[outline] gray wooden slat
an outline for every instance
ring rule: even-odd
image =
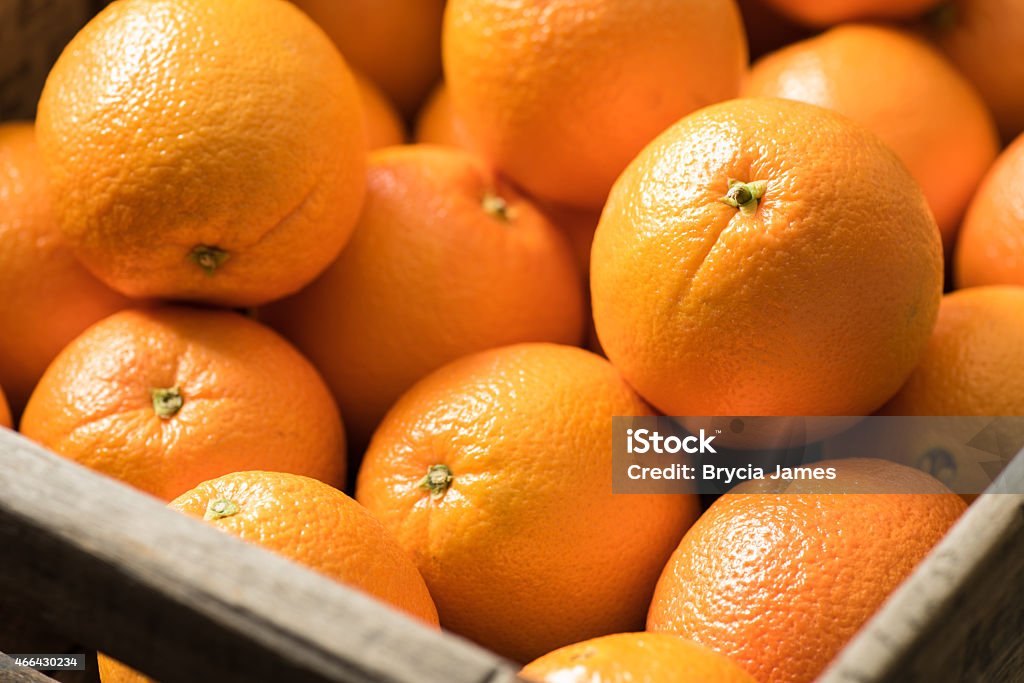
[[[215,680],[222,682],[291,681],[365,683],[503,683],[517,680],[514,666],[458,637],[433,631],[358,592],[164,507],[160,501],[56,456],[9,431],[0,429],[0,591],[12,596],[88,647],[99,649],[167,683]]]
[[[55,683],[53,679],[43,673],[30,669],[16,667],[13,660],[4,653],[0,653],[0,681],[7,683]]]
[[[944,681],[956,682],[1019,683],[1024,680],[1024,563],[1024,494],[1024,454],[1017,455],[993,486],[994,493],[986,493],[979,497],[939,544],[822,674],[817,683],[906,683]]]

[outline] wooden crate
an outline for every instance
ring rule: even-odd
[[[455,636],[433,631],[373,600],[270,553],[164,507],[160,501],[50,453],[10,431],[0,429],[0,593],[85,647],[104,651],[168,683],[212,680],[224,682],[287,681],[366,683],[497,683],[516,680],[516,666]],[[1020,491],[1024,485],[1024,455],[1018,455],[991,489],[980,498],[819,679],[820,683],[1012,682],[1024,679],[1024,495],[1000,491]]]
[[[49,453],[7,430],[0,431],[0,604],[82,646],[110,654],[165,682],[238,681],[384,683],[499,683],[516,680],[516,666],[453,635],[435,632],[363,595],[199,522],[166,509],[159,501]],[[876,683],[953,681],[1015,683],[1024,679],[1024,496],[1010,491],[1024,491],[1024,455],[1018,455],[989,492],[983,495],[818,680],[822,683]],[[31,118],[47,72],[61,48],[104,0],[0,0],[0,119]],[[52,681],[42,674],[11,669],[0,654],[0,681]]]

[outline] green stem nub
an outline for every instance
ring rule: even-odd
[[[157,388],[151,389],[151,395],[154,412],[162,419],[169,419],[179,412],[183,404],[183,397],[179,387],[171,387],[169,388]]]
[[[236,503],[228,499],[217,499],[209,502],[204,516],[204,520],[215,520],[231,516],[237,514],[240,509]]]
[[[216,270],[220,267],[229,259],[229,253],[215,246],[203,245],[198,245],[189,253],[188,258],[202,269],[208,276],[212,276]]]
[[[492,192],[487,192],[481,201],[484,211],[495,218],[504,223],[510,222],[510,212],[508,204],[505,199]]]
[[[444,496],[453,481],[453,475],[450,469],[446,465],[438,464],[429,467],[426,476],[418,482],[417,487],[423,490],[429,491],[431,500],[437,500]]]
[[[767,187],[767,181],[754,181],[747,183],[734,179],[729,179],[729,188],[725,196],[720,199],[721,202],[739,210],[745,215],[751,215],[757,210],[759,200],[763,197]]]

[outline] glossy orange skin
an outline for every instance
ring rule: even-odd
[[[384,413],[414,382],[448,362],[481,350],[524,341],[579,343],[583,336],[584,296],[572,254],[564,236],[526,199],[463,150],[437,146],[414,146],[385,149],[371,154],[367,201],[351,243],[322,277],[300,293],[260,311],[261,318],[294,342],[323,373],[339,404],[354,445],[365,445]],[[508,221],[487,212],[482,198],[493,191],[508,203]]]
[[[960,287],[1002,284],[1024,286],[1024,193],[1021,189],[1021,182],[1024,177],[1024,134],[1003,152],[982,182],[970,205],[962,227],[955,255],[955,282]]]
[[[317,480],[297,475],[263,471],[245,471],[230,474],[202,483],[172,501],[170,507],[186,514],[203,519],[211,502],[228,499],[238,507],[237,514],[206,521],[220,530],[264,547],[342,583],[366,593],[434,627],[438,625],[437,611],[422,578],[408,557],[375,517],[347,495]],[[149,679],[100,654],[100,673],[102,683],[133,683]]]
[[[941,538],[966,507],[963,501],[930,476],[918,470],[883,460],[853,459],[820,462],[821,467],[835,466],[841,477],[857,477],[841,494],[828,481],[793,481],[784,492],[756,493],[772,489],[763,482],[748,481],[717,500],[683,538],[659,580],[648,618],[648,630],[680,634],[731,658],[762,683],[810,683],[842,647]]]
[[[902,388],[882,410],[886,415],[910,415],[1024,416],[1024,287],[992,286],[957,291],[943,297],[936,328],[920,363]]]
[[[51,212],[44,171],[31,123],[7,123],[0,126],[0,293],[0,364],[0,380],[16,413],[22,410],[32,390],[50,362],[64,346],[88,326],[127,305],[127,300],[101,283],[80,264],[66,246]]]
[[[940,0],[763,0],[766,4],[800,22],[813,27],[824,27],[851,21],[909,19],[920,15],[939,4]]]
[[[744,87],[744,96],[782,97],[806,102],[838,111],[877,134],[902,160],[921,187],[943,236],[945,253],[951,252],[956,231],[975,190],[1000,151],[996,126],[982,98],[948,61],[927,43],[901,31],[877,26],[848,24],[783,49],[756,62]]]
[[[239,307],[265,302],[298,290],[330,263],[350,236],[364,193],[366,139],[358,91],[345,63],[329,40],[309,19],[284,0],[127,0],[109,5],[69,43],[50,74],[39,103],[37,134],[50,180],[55,214],[69,245],[88,268],[110,286],[129,296],[186,299]],[[227,260],[209,274],[189,256],[201,245],[227,251]]]
[[[651,139],[679,118],[707,104],[737,96],[748,58],[742,24],[734,0],[552,0],[541,3],[530,0],[450,0],[446,9],[443,47],[446,78],[455,111],[463,121],[477,150],[531,195],[551,202],[600,209],[616,177]]]
[[[322,378],[303,356],[271,330],[236,313],[180,307],[122,311],[94,325],[65,348],[47,370],[28,403],[21,422],[21,433],[59,454],[168,501],[201,482],[231,472],[255,468],[304,474],[338,486],[345,481],[345,435],[336,407]],[[152,389],[179,387],[183,402],[177,413],[165,419],[155,413]]]
[[[714,105],[680,121],[644,150],[616,183],[595,235],[591,258],[592,304],[598,337],[609,358],[643,397],[667,415],[864,415],[873,412],[898,390],[924,350],[936,318],[942,284],[941,238],[920,189],[897,158],[873,134],[830,111],[798,102],[774,99],[749,99]],[[719,201],[727,192],[729,178],[767,181],[766,193],[750,215]]]
[[[933,33],[937,43],[980,92],[993,112],[1004,141],[1008,142],[1024,131],[1024,61],[1020,57],[1020,49],[1024,36],[1024,5],[1016,0],[954,0],[951,25],[938,27]]]
[[[451,102],[451,98],[446,85],[442,82],[436,87],[419,113],[416,126],[415,137],[415,142],[446,145],[471,149],[471,143],[463,123],[453,110]]]
[[[404,143],[406,136],[404,124],[394,107],[381,90],[365,76],[357,72],[353,72],[362,103],[365,117],[365,126],[368,143],[368,149],[372,150]]]
[[[532,662],[523,669],[519,676],[540,683],[755,683],[753,678],[729,659],[691,641],[669,634],[645,633],[624,633],[597,638],[561,648]]]
[[[348,61],[371,78],[407,116],[415,112],[433,86],[441,77],[441,29],[444,0],[292,0],[295,4],[312,17],[331,38]]]
[[[549,344],[522,344],[484,352],[449,364],[415,385],[392,409],[373,437],[358,477],[356,498],[378,516],[415,560],[436,602],[442,626],[516,661],[525,662],[565,645],[604,634],[639,629],[657,576],[679,538],[700,512],[695,495],[613,495],[610,426],[613,415],[648,415],[650,410],[606,360],[581,349]],[[448,465],[454,480],[440,499],[434,499],[418,485],[431,465]]]

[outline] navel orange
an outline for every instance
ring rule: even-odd
[[[319,374],[299,352],[269,329],[236,313],[179,307],[119,312],[91,327],[67,346],[49,367],[31,397],[20,424],[22,433],[57,453],[168,501],[205,480],[232,472],[257,468],[307,475],[338,486],[345,482],[345,438],[335,403]]]
[[[1003,152],[982,182],[971,202],[962,227],[955,254],[955,282],[960,287],[1002,284],[1024,286],[1024,190],[1021,183],[1024,178],[1024,135],[1021,136]]]
[[[947,60],[926,42],[895,29],[876,26],[850,24],[834,28],[818,36],[783,49],[758,61],[744,87],[744,95],[778,97],[803,101],[838,111],[877,134],[902,160],[921,187],[941,231],[946,252],[951,253],[954,236],[977,185],[998,154],[999,144],[995,125],[981,97]]]
[[[411,561],[381,524],[367,510],[343,493],[319,481],[298,475],[262,471],[246,471],[229,474],[200,484],[169,503],[171,508],[204,520],[221,530],[264,547],[340,582],[362,591],[435,627],[438,623],[436,610],[422,578]],[[103,683],[134,683],[148,679],[115,661],[99,655],[100,676]]]
[[[447,145],[469,149],[471,145],[463,123],[453,110],[450,95],[444,83],[440,83],[434,90],[419,113],[416,126],[415,137],[416,142],[425,143]]]
[[[455,113],[463,121],[473,145],[492,163],[535,198],[599,210],[616,177],[647,142],[676,120],[700,107],[736,96],[745,70],[747,55],[741,20],[734,0],[551,0],[541,3],[530,0],[450,0],[447,6],[443,39],[445,74]]]
[[[292,0],[322,27],[350,63],[370,77],[407,116],[415,112],[431,88],[441,77],[441,29],[444,0]]]
[[[66,246],[51,212],[43,166],[36,144],[33,126],[29,123],[8,123],[0,125],[0,294],[0,379],[14,411],[20,413],[47,366],[65,345],[90,325],[127,305],[127,300],[101,283],[81,265]]]
[[[363,106],[369,150],[405,143],[405,131],[404,124],[394,107],[380,89],[370,80],[358,72],[353,73]]]
[[[392,531],[420,569],[435,600],[442,625],[516,661],[526,662],[561,646],[601,635],[640,628],[656,578],[675,544],[700,511],[697,497],[685,495],[612,495],[611,416],[651,414],[648,408],[607,361],[582,349],[549,344],[522,344],[484,352],[449,364],[418,383],[400,399],[376,432],[359,473],[356,497]]]
[[[993,112],[1004,141],[1008,142],[1024,131],[1024,60],[1020,59],[1020,47],[1024,38],[1024,4],[1016,0],[952,0],[947,9],[937,14],[932,33],[937,43],[980,92]]]
[[[809,26],[820,27],[860,20],[880,20],[909,19],[920,15],[939,4],[940,0],[763,0],[777,10]]]
[[[523,669],[520,675],[525,679],[543,683],[755,683],[753,678],[729,659],[693,642],[674,635],[654,633],[625,633],[601,637],[563,647],[532,662]]]
[[[882,460],[852,459],[814,463],[822,468],[835,466],[841,489],[829,481],[795,480],[790,482],[748,481],[717,500],[683,538],[660,578],[648,619],[648,630],[677,633],[732,658],[762,683],[810,683],[943,535],[965,508],[965,503],[936,480],[918,470]]]
[[[261,310],[260,316],[304,351],[324,375],[337,400],[356,451],[365,444],[388,408],[416,381],[445,363],[481,350],[526,341],[580,343],[583,333],[583,289],[566,239],[521,193],[498,179],[469,153],[455,148],[420,145],[385,149],[371,155],[367,200],[351,243],[321,278],[300,293]]]
[[[872,413],[897,391],[924,351],[936,317],[943,283],[940,235],[920,189],[894,154],[873,134],[836,113],[804,103],[775,99],[744,99],[709,107],[678,122],[644,150],[618,180],[596,230],[591,257],[592,304],[598,337],[609,358],[643,397],[667,415],[863,415]]]
[[[943,297],[936,326],[922,359],[900,391],[884,406],[883,413],[891,415],[1024,416],[1024,287],[993,286],[972,288],[954,292]]]
[[[67,241],[84,264],[105,283],[130,296],[186,299],[236,306],[259,304],[296,291],[327,266],[348,239],[363,199],[366,141],[360,97],[347,66],[327,37],[306,16],[284,0],[124,0],[109,5],[71,41],[50,73],[39,103],[37,134],[49,176],[55,214]]]

